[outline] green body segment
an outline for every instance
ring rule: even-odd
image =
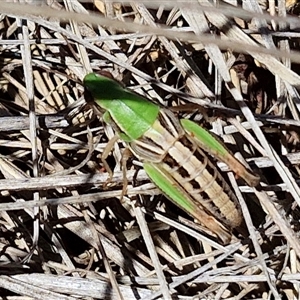
[[[225,156],[228,154],[228,150],[207,131],[203,128],[198,125],[194,122],[187,119],[181,119],[180,122],[184,129],[189,132],[189,134],[197,138],[204,150],[214,152],[211,154],[217,153],[221,156]]]
[[[150,178],[163,192],[169,199],[219,236],[224,242],[228,242],[229,235],[222,223],[229,228],[233,228],[239,226],[242,220],[242,216],[238,201],[225,180],[203,150],[228,164],[236,173],[252,185],[256,185],[259,178],[246,169],[215,137],[192,121],[186,120],[179,121],[171,111],[163,109],[149,101],[125,89],[115,81],[95,74],[88,74],[84,80],[84,84],[91,93],[98,105],[107,112],[118,129],[121,137],[127,142],[131,150],[143,163],[144,168]]]
[[[100,76],[94,73],[90,73],[84,77],[84,84],[90,92],[99,106],[110,114],[110,116],[118,127],[120,131],[128,137],[126,141],[130,141],[135,140],[142,136],[146,130],[148,130],[156,119],[160,109],[158,106],[144,98],[130,91],[125,89],[117,82],[104,76]]]
[[[160,189],[166,193],[169,198],[176,200],[176,202],[181,208],[187,212],[197,211],[198,206],[192,201],[187,201],[187,197],[185,192],[177,182],[168,174],[164,168],[161,168],[159,164],[148,163],[144,163],[143,166],[149,177],[155,182],[156,182]]]

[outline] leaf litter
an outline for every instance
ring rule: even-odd
[[[1,2],[1,32],[0,183],[1,256],[0,295],[9,299],[15,295],[38,299],[299,299],[299,259],[300,255],[299,232],[299,86],[299,1],[244,1],[241,7],[237,1],[168,1],[161,3],[153,1],[128,2],[92,1],[45,1],[24,3]],[[130,156],[126,164],[126,181],[123,176],[124,166],[121,160],[126,146],[118,139],[106,161],[114,173],[111,181],[100,157],[116,133],[98,117],[85,101],[82,80],[85,74],[92,71],[108,72],[127,87],[161,105],[173,110],[180,117],[191,118],[221,137],[231,150],[261,177],[260,189],[250,188],[232,174],[225,164],[217,163],[239,199],[248,233],[244,235],[234,232],[231,245],[222,245],[214,235],[170,203],[150,181],[136,158]],[[128,184],[125,195],[122,191],[125,180]]]

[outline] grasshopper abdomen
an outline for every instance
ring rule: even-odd
[[[182,188],[181,192],[197,206],[201,209],[205,210],[208,214],[217,219],[228,227],[233,228],[239,226],[242,221],[242,216],[238,201],[227,183],[206,153],[200,149],[193,137],[187,134],[181,126],[177,118],[169,111],[162,109],[157,119],[149,130],[145,132],[143,136],[136,141],[129,143],[134,153],[138,156],[140,160],[149,163],[159,164],[161,169],[165,170],[166,180],[172,179],[172,181]],[[197,212],[188,212],[201,222],[197,216]],[[152,178],[155,184],[159,184]]]

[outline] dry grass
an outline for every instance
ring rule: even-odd
[[[300,78],[298,74],[300,58],[299,48],[298,5],[293,1],[244,1],[244,7],[235,7],[235,1],[223,1],[211,7],[206,0],[186,2],[174,1],[163,2],[147,1],[119,4],[97,0],[90,2],[67,1],[27,4],[10,3],[3,0],[0,4],[1,49],[0,158],[0,220],[1,224],[0,299],[291,299],[299,299],[299,260],[300,256],[299,225],[300,190],[299,185],[299,98]],[[165,199],[150,181],[135,157],[129,158],[126,175],[128,183],[126,195],[121,197],[124,180],[121,164],[125,144],[118,140],[107,162],[114,172],[111,182],[107,184],[109,176],[101,162],[101,154],[115,134],[111,127],[103,123],[84,102],[82,80],[85,73],[104,69],[133,90],[177,112],[180,117],[192,118],[221,136],[233,151],[239,153],[261,177],[261,187],[254,190],[235,178],[226,165],[218,163],[220,168],[229,181],[240,202],[250,237],[233,232],[232,244],[222,245],[215,236]]]

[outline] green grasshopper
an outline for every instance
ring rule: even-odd
[[[103,117],[104,121],[113,125],[121,139],[126,142],[133,153],[143,164],[143,168],[156,186],[176,205],[185,211],[218,236],[224,243],[228,243],[232,237],[227,230],[238,227],[242,221],[242,213],[237,198],[207,154],[214,156],[225,163],[250,186],[255,186],[259,184],[259,177],[248,170],[230,153],[227,148],[206,130],[189,119],[179,119],[170,111],[124,88],[114,80],[94,73],[90,73],[84,77],[84,86],[104,113]]]

